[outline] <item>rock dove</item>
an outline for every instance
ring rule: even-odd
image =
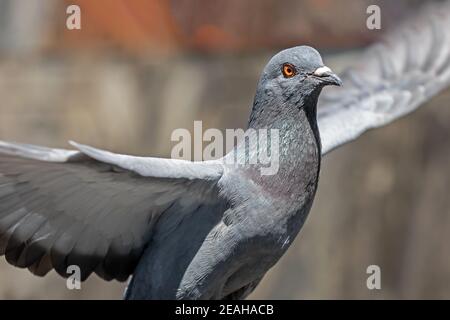
[[[265,67],[259,81],[248,125],[249,129],[278,129],[280,150],[277,174],[261,175],[258,164],[238,165],[220,160],[199,162],[121,155],[72,142],[76,150],[53,149],[23,144],[0,142],[0,252],[10,264],[43,276],[53,269],[66,278],[68,265],[80,266],[82,281],[94,272],[105,280],[125,281],[132,276],[125,294],[126,299],[242,299],[252,292],[264,275],[282,256],[299,232],[311,208],[317,188],[322,156],[339,146],[356,138],[366,130],[386,124],[412,111],[450,84],[450,10],[448,3],[438,8],[426,9],[425,14],[368,51],[359,64],[340,78],[324,65],[320,54],[309,46],[300,46],[284,50],[274,56]],[[326,85],[341,85],[341,79],[345,86],[319,94]],[[246,147],[246,143],[239,143],[226,158]]]

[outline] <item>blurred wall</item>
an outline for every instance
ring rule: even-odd
[[[67,147],[66,141],[70,139],[119,152],[167,157],[171,151],[170,134],[176,128],[192,128],[194,120],[203,120],[204,127],[227,128],[245,127],[259,73],[272,54],[282,47],[304,43],[320,48],[328,65],[340,71],[360,54],[357,49],[377,39],[383,31],[395,25],[414,8],[410,1],[379,1],[383,15],[383,29],[379,33],[365,29],[365,10],[369,1],[194,1],[125,1],[113,0],[105,1],[1,0],[0,8],[0,139],[63,147]],[[368,133],[356,142],[341,148],[325,158],[317,197],[312,211],[302,231],[289,251],[269,273],[251,298],[450,298],[450,258],[446,245],[450,240],[450,174],[449,170],[450,92],[446,92],[412,115],[383,129]],[[0,258],[0,298],[85,298],[120,299],[124,284],[109,283],[92,276],[79,291],[67,291],[64,280],[53,273],[43,279],[10,266]],[[65,29],[65,7],[76,2],[82,7],[82,30],[70,31]],[[369,291],[366,287],[366,267],[372,264],[380,265],[382,272],[382,290]]]

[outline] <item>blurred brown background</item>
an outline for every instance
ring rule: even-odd
[[[169,156],[171,148],[170,135],[175,128],[192,128],[194,120],[204,120],[204,127],[227,128],[245,127],[259,73],[271,55],[282,48],[300,44],[314,45],[322,52],[328,65],[340,71],[359,55],[359,49],[376,40],[384,31],[389,30],[414,11],[425,1],[311,0],[253,0],[249,1],[165,0],[0,0],[0,139],[64,147],[69,139],[124,153],[159,156]],[[450,143],[450,92],[446,91],[414,114],[387,127],[367,134],[357,141],[334,152],[325,158],[315,205],[302,231],[289,251],[269,273],[251,297],[296,299],[339,298],[375,299],[388,298],[450,298],[450,256],[447,246],[450,242]],[[44,278],[34,277],[26,271],[11,267],[0,258],[0,298],[119,299],[125,284],[113,282],[107,283],[94,276],[82,285],[82,290],[68,291],[64,280],[53,273]],[[371,31],[366,28],[366,7],[374,2],[382,8],[382,31]],[[81,8],[82,30],[66,30],[66,7],[77,3]],[[381,266],[382,289],[370,291],[366,286],[366,267],[372,264]]]

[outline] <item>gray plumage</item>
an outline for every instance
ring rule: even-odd
[[[371,46],[357,62],[340,76],[346,86],[335,91],[333,87],[323,94],[319,102],[318,119],[324,154],[342,145],[355,139],[369,129],[380,127],[410,113],[450,85],[450,1],[439,3],[434,3],[424,6],[418,15],[409,19],[393,32],[388,34],[382,41]]]
[[[267,64],[259,83],[248,127],[255,129],[263,128],[278,129],[280,134],[280,160],[278,174],[271,176],[260,175],[259,165],[236,166],[225,165],[225,172],[217,182],[215,195],[210,195],[215,201],[201,206],[184,217],[177,212],[172,216],[165,214],[158,223],[158,227],[152,238],[152,245],[147,249],[137,267],[128,289],[127,298],[204,299],[243,298],[275,263],[286,250],[306,219],[316,190],[320,164],[320,146],[315,118],[317,98],[328,77],[321,79],[309,75],[323,65],[319,53],[310,47],[297,47],[280,52]],[[294,78],[284,78],[280,71],[285,61],[295,65],[300,72]],[[236,148],[244,148],[243,143]]]
[[[439,10],[427,11],[423,24],[436,40],[428,41],[428,55],[419,61],[411,60],[411,54],[397,55],[399,51],[408,49],[408,41],[394,40],[389,48],[372,57],[372,51],[364,59],[363,67],[343,78],[351,86],[327,94],[317,114],[316,105],[322,88],[329,84],[340,85],[340,79],[324,66],[319,53],[313,48],[302,46],[284,50],[271,59],[261,75],[249,121],[249,129],[279,129],[280,154],[278,174],[261,176],[259,164],[236,165],[221,161],[208,161],[197,163],[179,160],[137,157],[116,154],[74,143],[78,151],[73,151],[10,143],[0,142],[0,255],[5,255],[8,262],[42,276],[54,268],[61,276],[66,276],[67,265],[79,265],[84,279],[94,272],[106,280],[115,279],[123,281],[133,274],[126,293],[128,299],[238,299],[246,297],[288,248],[301,228],[309,212],[316,192],[322,154],[358,136],[367,129],[385,124],[411,111],[449,84],[449,14],[448,3]],[[239,144],[226,158],[240,153],[252,158],[258,151],[251,148],[248,153],[239,152],[246,144]],[[297,72],[290,78],[282,74],[283,67],[288,62]],[[367,73],[375,68],[379,69],[365,87]],[[410,36],[420,41],[423,34],[417,33]],[[426,82],[416,77],[427,73]]]

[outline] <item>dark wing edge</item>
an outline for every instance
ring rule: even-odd
[[[191,167],[186,162],[173,165],[179,169],[175,176],[162,177],[144,176],[137,173],[143,168],[150,168],[155,162],[144,163],[146,158],[128,157],[119,164],[111,163],[117,155],[80,144],[91,152],[110,156],[109,161],[102,162],[82,152],[3,142],[0,141],[0,255],[5,255],[7,262],[21,268],[28,268],[34,275],[43,276],[53,269],[63,277],[68,277],[68,266],[75,265],[80,268],[82,281],[94,272],[104,279],[125,281],[133,271],[144,249],[149,243],[155,225],[161,215],[173,211],[180,215],[187,214],[204,203],[218,201],[216,187],[221,172],[217,164],[203,164],[208,168],[201,173],[202,167]],[[157,171],[170,173],[171,159],[158,159],[156,165],[160,166]],[[139,169],[128,170],[126,166]],[[134,165],[137,158],[139,164]]]
[[[319,100],[318,111],[318,123],[322,144],[322,155],[326,154],[339,146],[356,139],[367,130],[385,125],[413,111],[450,85],[450,1],[442,3],[435,3],[424,6],[418,15],[408,20],[396,31],[387,35],[383,41],[374,45],[367,50],[353,67],[345,72],[341,77],[343,81],[343,88],[330,88],[323,92]]]

